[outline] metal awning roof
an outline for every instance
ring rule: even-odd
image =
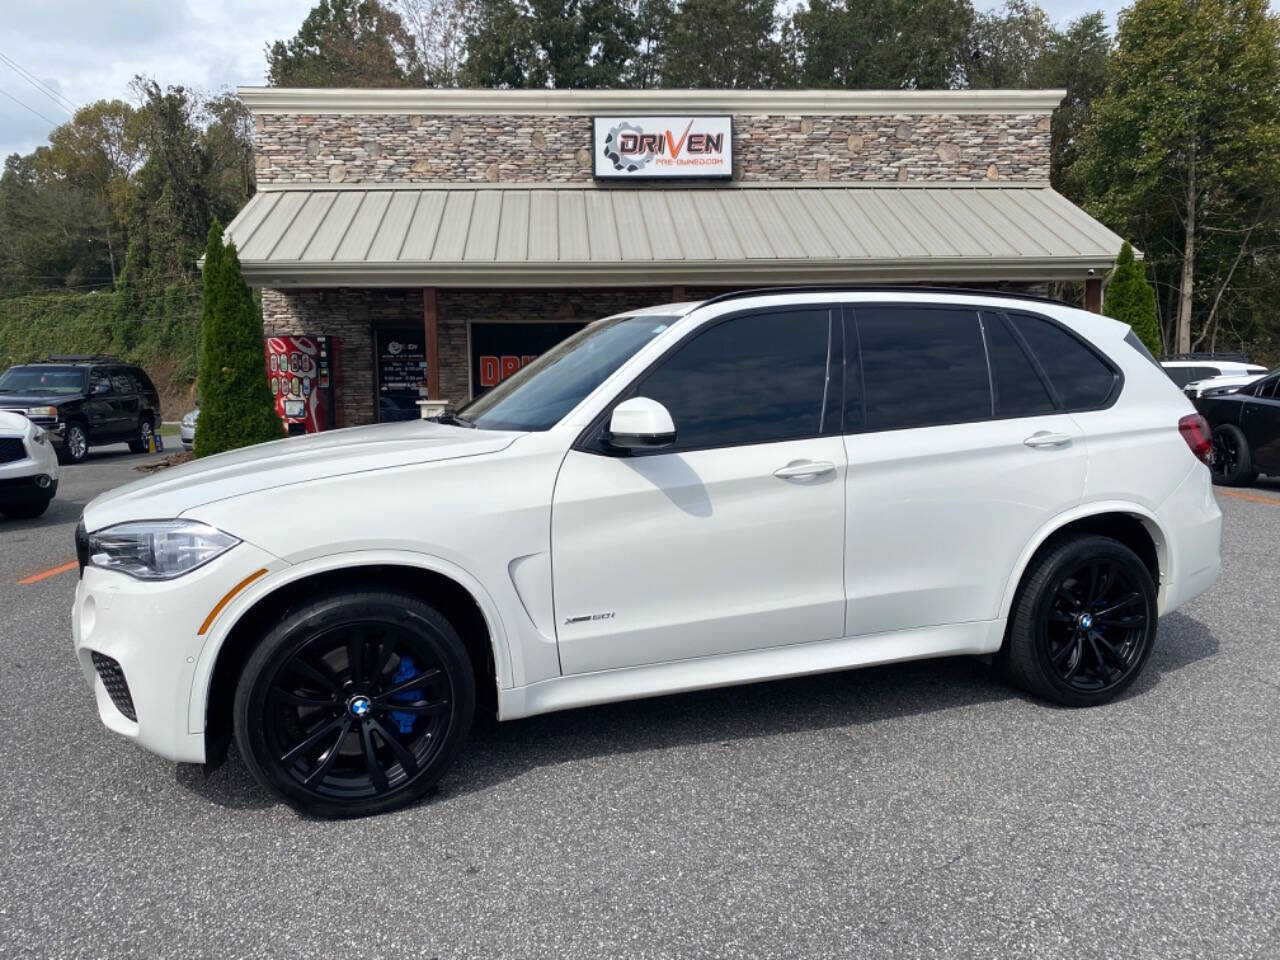
[[[959,183],[773,184],[598,187],[594,184],[501,184],[291,185],[258,192],[226,230],[237,246],[248,283],[269,287],[400,286],[652,286],[672,284],[792,283],[855,280],[1038,280],[1079,278],[1111,268],[1122,239],[1044,184]]]

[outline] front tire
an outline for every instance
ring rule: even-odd
[[[1234,424],[1222,424],[1213,431],[1210,463],[1212,479],[1215,484],[1230,486],[1243,486],[1251,484],[1257,479],[1258,471],[1253,468],[1252,454],[1246,435]]]
[[[385,812],[408,805],[430,791],[451,764],[469,729],[474,715],[475,679],[464,644],[450,622],[432,607],[408,595],[387,591],[349,591],[300,605],[283,614],[250,657],[239,679],[233,707],[236,743],[251,772],[266,789],[301,812],[327,818],[357,817]]]
[[[59,460],[64,463],[77,464],[81,463],[85,460],[89,447],[87,432],[83,424],[72,421],[65,429],[64,441],[58,452]]]
[[[1078,707],[1098,705],[1114,699],[1132,684],[1146,663],[1154,644],[1157,622],[1156,588],[1148,569],[1132,550],[1111,538],[1083,535],[1071,537],[1041,553],[1031,564],[1015,599],[1000,659],[1008,677],[1024,690],[1065,706]]]

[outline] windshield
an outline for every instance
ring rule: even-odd
[[[37,367],[12,367],[0,377],[0,393],[36,395],[63,396],[74,395],[82,392],[84,385],[84,372],[77,368]]]
[[[677,317],[646,315],[615,318],[596,322],[568,338],[462,409],[458,414],[479,429],[537,431],[550,429],[592,391],[651,339],[674,323]]]

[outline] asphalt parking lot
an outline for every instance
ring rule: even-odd
[[[69,616],[75,569],[30,580],[73,559],[71,536],[79,511],[93,494],[136,477],[138,457],[110,449],[64,471],[59,498],[42,520],[0,523],[0,904],[0,956],[9,957],[862,957],[1264,958],[1280,950],[1280,482],[1219,496],[1225,516],[1223,577],[1211,593],[1161,623],[1157,650],[1134,690],[1118,703],[1085,712],[1056,709],[1006,689],[976,660],[931,661],[569,712],[480,729],[436,796],[413,809],[371,820],[337,823],[306,820],[265,798],[235,755],[211,776],[146,755],[101,727],[71,652]]]

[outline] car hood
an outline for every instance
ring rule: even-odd
[[[74,398],[65,394],[61,395],[11,393],[0,391],[0,408],[26,408],[40,406],[56,406]]]
[[[337,476],[435,461],[495,453],[509,446],[520,434],[440,425],[434,422],[418,420],[330,431],[261,444],[172,467],[99,496],[84,509],[85,528],[91,531],[129,520],[172,518],[201,505],[237,496]]]

